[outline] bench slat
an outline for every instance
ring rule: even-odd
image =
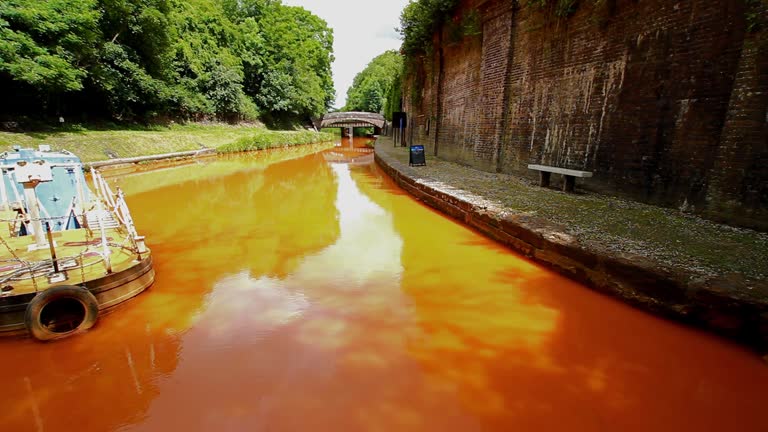
[[[593,176],[593,173],[588,171],[582,171],[548,166],[531,164],[532,165],[528,165],[528,168],[534,170],[550,172],[569,176],[585,178]]]

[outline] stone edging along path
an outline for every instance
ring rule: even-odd
[[[581,244],[562,226],[539,217],[512,213],[507,209],[496,208],[481,197],[456,189],[426,177],[383,151],[379,151],[377,146],[375,161],[399,186],[424,203],[460,221],[517,252],[597,291],[617,298],[646,311],[712,331],[746,345],[763,354],[768,353],[768,283],[761,281],[757,283],[734,276],[703,279],[640,256],[591,249]]]

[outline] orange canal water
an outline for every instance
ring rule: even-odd
[[[415,201],[386,178],[362,149],[351,150],[347,141],[332,150],[305,147],[213,159],[131,173],[114,173],[111,179],[125,189],[137,224],[155,254],[157,283],[147,292],[105,317],[87,334],[47,345],[21,339],[0,340],[0,431],[676,431],[768,431],[768,366],[753,354],[717,338],[641,313],[537,266]]]

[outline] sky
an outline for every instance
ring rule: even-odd
[[[334,33],[334,51],[335,61],[332,68],[336,92],[336,107],[341,108],[345,105],[347,91],[356,75],[375,57],[390,49],[399,49],[401,41],[395,29],[399,26],[399,15],[409,0],[283,0],[283,4],[303,7],[326,21]]]

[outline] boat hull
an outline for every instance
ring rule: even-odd
[[[152,256],[147,254],[142,260],[129,268],[94,279],[86,281],[85,286],[97,299],[100,316],[114,307],[137,296],[148,288],[154,283],[155,273],[153,266]],[[28,306],[37,293],[0,297],[0,336],[22,336],[28,334],[25,322],[25,314]],[[59,284],[45,287],[49,289],[59,285],[68,285],[64,282]]]

